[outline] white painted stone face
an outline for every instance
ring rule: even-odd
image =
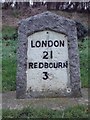
[[[33,34],[28,37],[28,42],[27,59],[27,72],[26,70],[27,76],[27,90],[38,91],[45,91],[49,90],[51,91],[55,91],[67,88],[67,85],[69,81],[69,66],[68,53],[68,49],[67,36],[63,34],[47,30],[45,31],[37,32]]]

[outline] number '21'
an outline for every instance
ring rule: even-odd
[[[53,52],[51,50],[50,53],[46,51],[44,51],[43,54],[43,59],[47,59],[51,58],[52,60],[53,56]]]

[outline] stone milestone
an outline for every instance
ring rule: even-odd
[[[31,98],[50,97],[59,97],[63,96],[77,97],[81,96],[81,89],[80,74],[79,57],[77,37],[77,33],[76,26],[75,22],[69,19],[62,17],[50,12],[44,12],[44,13],[36,15],[21,21],[19,24],[19,28],[18,32],[19,36],[18,46],[17,55],[17,73],[16,92],[17,98]]]

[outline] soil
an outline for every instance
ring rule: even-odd
[[[18,22],[22,19],[24,19],[31,16],[41,13],[45,11],[46,11],[48,10],[44,7],[36,8],[32,8],[28,7],[30,8],[25,9],[27,8],[18,9],[20,10],[14,9],[2,10],[2,24],[5,25],[14,26],[18,26]],[[82,13],[72,12],[58,11],[51,10],[51,12],[53,12],[57,14],[68,18],[71,19],[81,22],[85,27],[88,27],[88,25],[90,22],[88,16],[89,18],[89,14],[87,13]]]
[[[16,91],[12,91],[8,92],[2,94],[2,106],[5,110],[6,108],[13,109],[21,109],[25,107],[30,106],[34,108],[47,108],[55,110],[61,110],[66,108],[71,107],[78,105],[88,105],[88,90],[87,88],[83,88],[82,91],[82,97],[76,98],[65,98],[67,97],[63,98],[40,98],[34,99],[36,98],[28,99],[16,99]]]
[[[35,9],[31,8],[26,8],[28,9],[24,8],[18,10],[16,9],[10,9],[4,10],[3,8],[2,13],[2,24],[5,25],[14,26],[18,26],[18,22],[22,19],[24,19],[28,17],[33,16],[35,15],[43,12],[47,10],[46,9],[45,7],[42,7],[38,8],[33,8]]]

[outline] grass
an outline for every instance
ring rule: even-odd
[[[2,31],[3,31],[3,37],[4,39],[7,35],[8,36],[8,40],[3,40],[2,43],[2,54],[3,52],[2,57],[2,90],[4,91],[15,90],[16,86],[15,82],[16,80],[16,53],[17,39],[15,41],[13,38],[13,33],[14,35],[16,31],[15,30],[17,29],[10,27],[6,27],[6,28],[4,27]]]
[[[2,50],[3,54],[2,58],[3,56],[2,61],[3,61],[2,64],[2,85],[3,91],[8,91],[15,90],[16,88],[16,82],[15,84],[16,78],[16,56],[17,40],[17,32],[16,28],[8,26],[3,26],[3,31],[2,29],[3,34],[3,38],[4,38],[2,42]],[[85,38],[84,42],[79,41],[79,49],[80,59],[80,63],[81,77],[82,87],[87,87],[89,86],[88,81],[88,42],[89,38]]]
[[[0,91],[1,93],[2,90],[2,43],[0,39]],[[0,38],[2,37],[2,34],[0,34]]]
[[[2,116],[2,110],[0,108],[0,120],[1,120]]]
[[[13,39],[13,37],[16,33],[17,34],[16,28],[15,27],[7,26],[3,26],[2,29],[2,37],[8,39],[6,40],[11,39]]]
[[[15,119],[20,118],[47,118],[45,119],[51,120],[53,118],[87,118],[89,117],[88,108],[87,106],[81,105],[83,106],[78,105],[78,106],[71,107],[64,110],[53,110],[45,108],[39,108],[37,109],[29,107],[25,108],[24,108],[21,110],[17,110],[3,109],[2,113],[3,119],[6,118],[17,118]]]
[[[79,49],[80,61],[80,65],[81,79],[82,87],[89,87],[88,80],[88,42],[90,39],[90,38],[85,38],[84,42],[79,42]]]

